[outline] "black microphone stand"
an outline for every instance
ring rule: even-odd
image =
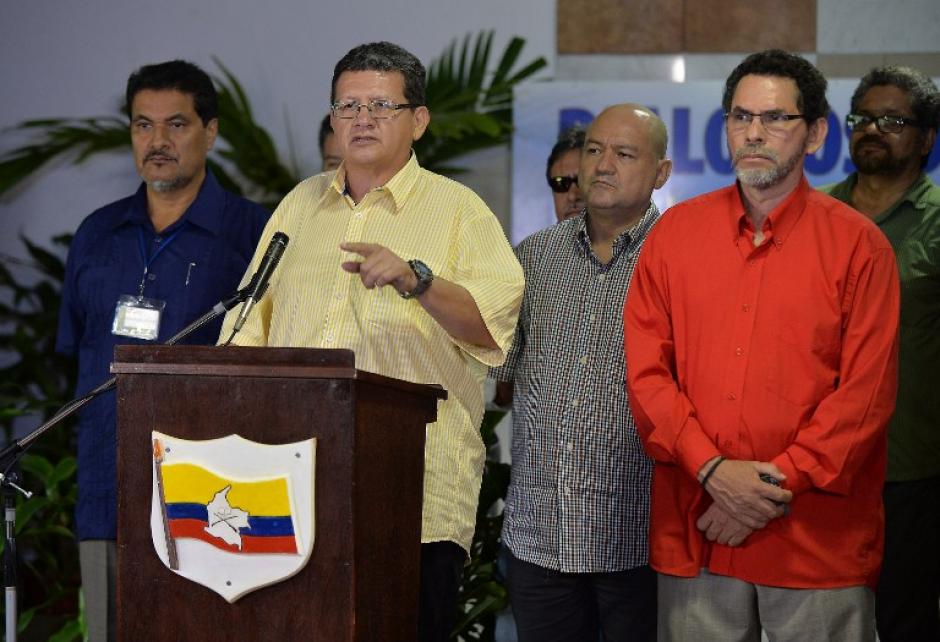
[[[88,393],[67,403],[48,420],[20,440],[16,440],[0,452],[0,483],[4,500],[5,544],[3,558],[3,573],[5,592],[5,641],[16,642],[18,613],[17,609],[15,519],[15,496],[18,492],[28,499],[33,495],[19,485],[19,478],[13,468],[31,444],[46,432],[99,395],[116,387],[116,377],[111,377]],[[250,283],[230,297],[219,302],[205,314],[188,325],[162,345],[173,345],[246,300],[250,294],[252,287]]]

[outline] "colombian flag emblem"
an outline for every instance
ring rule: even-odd
[[[277,444],[258,443],[234,434],[207,440],[188,440],[152,430],[153,468],[150,523],[154,551],[170,571],[209,588],[231,603],[247,593],[283,580],[299,572],[310,561],[315,537],[315,478],[316,438]]]
[[[241,480],[224,477],[202,466],[190,463],[163,464],[162,469],[166,515],[171,537],[178,539],[190,538],[203,541],[223,550],[235,553],[298,553],[290,501],[289,480],[287,476],[261,480]]]

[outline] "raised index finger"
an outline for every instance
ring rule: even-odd
[[[346,252],[358,254],[367,259],[372,254],[380,250],[382,246],[372,243],[350,242],[340,243],[340,249]]]

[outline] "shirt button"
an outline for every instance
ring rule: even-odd
[[[573,407],[577,407],[579,404],[579,400],[577,399],[573,399],[571,402],[571,406]]]
[[[589,317],[592,322],[595,321],[596,321],[596,314],[592,314],[594,313],[590,314],[590,317]]]
[[[334,337],[333,333],[327,333],[324,338],[327,343],[332,343],[334,339]]]
[[[162,237],[158,236],[157,235],[154,239],[154,243],[156,243],[158,244],[162,242]]]
[[[153,273],[148,273],[147,277],[149,281],[153,281],[156,279],[156,275]]]
[[[597,280],[600,281],[604,281],[606,277],[606,275],[602,273],[597,275]]]
[[[748,312],[750,308],[749,304],[743,304],[741,307],[742,311],[747,312]]]
[[[583,365],[585,365],[586,364],[588,360],[587,356],[581,356],[579,360],[579,363]]]
[[[337,300],[341,300],[344,298],[344,294],[341,292],[337,292],[334,294],[334,298]]]
[[[744,348],[739,347],[735,349],[735,355],[738,356],[742,356],[744,352],[743,349]]]
[[[733,393],[728,393],[727,398],[729,400],[736,400],[736,395]]]
[[[360,219],[363,217],[362,213],[357,211],[357,212],[354,213],[355,218]]]
[[[568,452],[572,452],[573,450],[573,444],[569,442],[567,445],[567,450]]]

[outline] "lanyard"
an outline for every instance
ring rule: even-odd
[[[138,226],[139,238],[139,247],[142,260],[144,266],[143,273],[139,287],[138,297],[142,299],[144,291],[147,277],[149,273],[149,269],[155,260],[171,243],[185,227],[185,221],[179,228],[163,241],[153,254],[148,259],[144,234],[142,227]]]

